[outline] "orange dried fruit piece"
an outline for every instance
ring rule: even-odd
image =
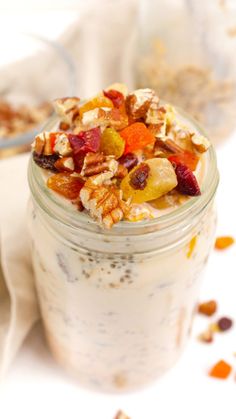
[[[221,360],[215,364],[209,372],[209,375],[212,377],[220,379],[226,379],[230,374],[232,370],[232,367],[228,363],[223,360]]]
[[[207,316],[212,316],[217,310],[217,302],[214,300],[210,300],[199,304],[198,308],[198,312]]]
[[[59,173],[50,177],[47,181],[47,186],[54,191],[67,198],[71,200],[76,199],[79,195],[80,191],[84,184],[84,182],[80,176],[75,176],[68,173]]]
[[[106,155],[114,156],[117,159],[121,157],[123,155],[125,147],[125,142],[124,140],[116,130],[112,128],[106,128],[102,134],[101,138],[100,151],[101,151]]]
[[[113,108],[114,106],[112,100],[104,96],[99,96],[95,97],[80,107],[79,111],[80,117],[82,117],[84,113],[92,110],[96,108],[102,108],[100,107],[109,108]]]
[[[199,160],[199,158],[196,154],[192,153],[189,151],[183,151],[183,152],[175,154],[170,156],[169,159],[172,163],[185,165],[186,166],[192,171],[195,171]]]
[[[142,180],[142,185],[143,189],[131,186],[134,184],[134,180],[135,172],[138,171],[137,173],[138,177],[143,176],[143,171],[139,173],[139,167],[144,164],[144,163],[134,167],[122,181],[120,186],[123,193],[124,199],[132,198],[132,203],[141,203],[153,200],[158,198],[163,195],[167,193],[171,190],[176,187],[177,183],[177,179],[173,168],[171,164],[167,159],[163,158],[153,158],[145,161],[145,165],[148,165],[149,169],[148,173],[143,182],[143,177]]]
[[[233,244],[234,244],[234,238],[230,236],[220,236],[222,237],[218,237],[215,242],[215,249],[219,250],[223,250],[227,248]]]
[[[193,236],[189,243],[188,247],[187,258],[191,258],[192,255],[196,246],[197,240],[197,236]]]
[[[123,129],[120,133],[120,134],[125,141],[125,154],[138,150],[142,149],[149,144],[155,142],[155,137],[148,129],[144,123],[140,122],[136,122]]]

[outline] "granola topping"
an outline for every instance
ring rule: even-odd
[[[210,143],[206,138],[193,131],[191,127],[184,126],[173,107],[160,103],[159,98],[155,91],[149,88],[139,89],[129,93],[125,85],[117,83],[110,86],[88,101],[81,101],[76,97],[56,99],[53,105],[59,118],[58,128],[53,132],[43,132],[37,135],[32,145],[33,158],[36,164],[48,171],[49,177],[47,183],[49,188],[73,202],[79,202],[78,209],[86,212],[103,227],[110,228],[116,223],[122,220],[135,222],[156,217],[164,210],[169,211],[184,203],[193,196],[200,195],[198,168],[203,154],[209,149]],[[55,175],[50,177],[50,172],[59,172]],[[167,201],[169,205],[161,205]]]

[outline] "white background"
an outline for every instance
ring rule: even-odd
[[[79,387],[78,383],[66,376],[53,360],[47,349],[40,328],[36,328],[27,340],[12,366],[6,379],[2,386],[0,396],[0,414],[2,419],[14,419],[18,417],[26,419],[61,419],[65,418],[74,419],[112,419],[120,407],[133,419],[171,419],[175,418],[188,419],[223,419],[236,419],[236,358],[234,354],[236,350],[236,327],[224,334],[217,334],[214,344],[206,345],[197,341],[196,336],[206,328],[210,320],[197,315],[190,344],[179,363],[172,370],[156,383],[145,390],[123,396],[103,395],[86,391]],[[212,298],[217,300],[219,304],[218,316],[225,315],[233,317],[236,323],[236,286],[235,261],[236,245],[222,252],[214,251],[211,257],[205,273],[205,279],[202,290],[201,300]],[[230,234],[236,236],[235,168],[236,136],[217,147],[218,160],[221,179],[217,197],[218,209],[218,235]],[[233,366],[233,372],[226,382],[210,378],[207,374],[212,365],[222,358]],[[14,162],[14,158],[4,162],[9,171]]]

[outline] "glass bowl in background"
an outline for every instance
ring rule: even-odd
[[[41,130],[53,112],[50,102],[55,98],[59,97],[75,95],[76,85],[75,67],[72,59],[66,50],[57,42],[45,39],[39,36],[31,34],[15,33],[12,32],[0,37],[0,52],[1,56],[0,69],[0,158],[4,157],[24,151],[28,149],[33,137]],[[8,132],[9,128],[6,122],[9,113],[8,104],[12,110],[10,111],[11,115],[15,113],[19,120],[15,121],[14,130]],[[23,111],[24,117],[30,121],[27,128],[27,123],[23,126],[20,120],[19,113]]]

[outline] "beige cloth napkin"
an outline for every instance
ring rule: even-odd
[[[30,258],[30,249],[29,236],[27,230],[26,212],[29,195],[29,191],[27,183],[27,166],[29,155],[26,154],[0,161],[0,191],[1,195],[0,214],[0,255],[1,259],[0,274],[0,378],[3,377],[10,365],[22,342],[39,315],[36,296],[34,286],[33,275]]]

